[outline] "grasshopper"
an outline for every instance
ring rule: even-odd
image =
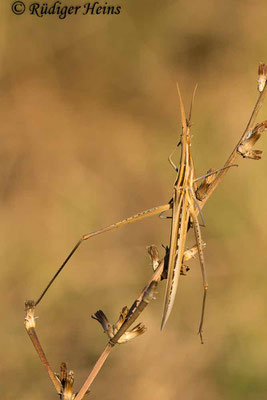
[[[188,120],[186,119],[184,107],[180,91],[177,84],[180,105],[182,128],[182,132],[179,144],[181,147],[181,153],[179,170],[173,163],[170,155],[169,160],[171,164],[177,172],[177,176],[174,185],[172,201],[172,219],[170,241],[167,283],[165,297],[161,329],[163,329],[168,319],[171,312],[176,294],[185,248],[188,226],[192,223],[193,225],[198,251],[202,274],[204,290],[201,319],[199,328],[199,332],[202,342],[202,329],[204,316],[206,295],[208,289],[202,244],[200,228],[196,212],[196,208],[200,210],[195,193],[196,189],[195,184],[195,171],[191,151],[190,123],[192,107],[195,91],[194,91]]]
[[[180,91],[177,83],[181,115],[182,125],[182,132],[180,141],[176,147],[181,146],[181,156],[179,170],[174,164],[171,158],[173,152],[169,157],[169,161],[178,174],[174,184],[173,195],[170,201],[166,204],[151,208],[129,217],[125,219],[93,232],[83,235],[69,254],[43,291],[35,304],[36,307],[72,256],[83,242],[90,238],[100,234],[145,218],[163,213],[172,208],[172,218],[169,250],[168,273],[161,329],[163,329],[168,319],[172,309],[177,289],[185,248],[187,232],[191,225],[193,225],[195,234],[202,274],[204,291],[203,297],[201,318],[199,328],[199,332],[202,342],[202,331],[205,307],[206,296],[208,288],[204,261],[203,248],[201,237],[200,227],[197,216],[201,211],[195,193],[197,189],[196,185],[196,181],[211,175],[215,176],[220,171],[228,167],[213,171],[196,180],[195,175],[195,171],[191,151],[190,121],[191,119],[192,106],[196,88],[194,91],[191,104],[189,119],[186,119],[184,107]]]

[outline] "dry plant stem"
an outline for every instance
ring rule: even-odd
[[[117,343],[120,338],[140,315],[149,303],[153,298],[157,284],[157,282],[151,278],[150,282],[142,292],[138,299],[141,299],[135,301],[134,304],[139,301],[138,305],[134,310],[126,321],[122,325],[117,333],[108,343],[100,356],[82,387],[75,398],[75,400],[81,400],[85,395],[88,391],[91,385],[101,369],[103,365],[110,353],[112,349]],[[163,269],[164,262],[162,262],[162,271]],[[154,276],[157,271],[152,275]],[[159,265],[158,269],[161,267]]]
[[[26,304],[26,311],[25,324],[27,332],[40,358],[42,363],[47,371],[50,378],[58,394],[62,393],[61,392],[61,388],[60,384],[56,378],[49,364],[36,333],[35,329],[35,325],[34,308],[34,304],[32,301],[28,301],[24,304]]]
[[[83,398],[93,382],[103,365],[105,361],[109,355],[114,345],[108,343],[100,356],[94,366],[88,377],[84,383],[82,387],[78,393],[75,398],[75,400],[79,400],[83,399]]]
[[[31,329],[27,330],[29,336],[44,366],[47,371],[50,378],[58,394],[62,393],[61,392],[61,388],[59,383],[55,377],[55,376],[50,366],[43,350],[40,343],[34,328],[29,328]]]
[[[252,113],[244,132],[241,137],[230,156],[229,157],[224,166],[229,166],[233,164],[238,154],[237,150],[242,141],[247,137],[248,133],[252,128],[254,124],[259,111],[263,104],[267,89],[267,84],[265,84],[264,90],[261,92]],[[224,169],[219,173],[215,179],[211,184],[208,189],[205,198],[201,201],[199,202],[200,208],[203,208],[205,204],[208,200],[218,185],[221,181],[224,175],[227,173],[228,169]],[[196,209],[196,213],[198,212]]]
[[[124,334],[144,310],[149,303],[154,297],[155,291],[157,285],[157,281],[152,280],[151,283],[146,286],[145,290],[142,291],[143,295],[141,299],[141,301],[137,299],[134,303],[134,306],[137,302],[138,304],[126,319],[126,320],[122,325],[117,333],[109,342],[110,344],[115,345],[123,334]]]

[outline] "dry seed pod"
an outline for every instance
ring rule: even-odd
[[[243,158],[247,158],[257,160],[261,159],[262,150],[253,150],[252,148],[254,145],[259,139],[264,131],[267,130],[267,121],[264,121],[264,122],[257,124],[252,131],[249,132],[246,139],[244,139],[238,147],[237,151]]]
[[[261,63],[259,64],[258,73],[258,77],[257,81],[258,85],[257,85],[259,92],[262,92],[264,89],[266,83],[267,73],[267,65],[263,63]]]
[[[139,324],[129,331],[127,331],[118,339],[118,343],[120,344],[125,343],[139,336],[144,333],[147,329],[144,324],[139,323]]]
[[[60,368],[60,372],[59,374],[55,373],[56,379],[60,382],[61,386],[61,391],[60,398],[66,400],[74,400],[75,398],[75,394],[73,394],[74,375],[73,371],[67,371],[67,367],[65,362],[62,362]]]
[[[91,316],[91,317],[99,322],[102,326],[104,330],[104,334],[105,332],[111,339],[114,335],[113,332],[113,328],[106,316],[102,310],[98,310],[95,314]]]
[[[121,326],[125,320],[127,316],[128,312],[128,308],[124,307],[121,312],[119,318],[119,320],[112,326],[111,324],[102,310],[99,310],[91,317],[96,320],[101,324],[104,329],[104,333],[106,333],[110,340],[111,339],[112,339],[118,331]],[[120,344],[125,343],[144,333],[146,331],[146,327],[143,324],[139,323],[139,324],[130,330],[125,332],[118,340],[119,345]]]
[[[150,245],[152,246],[147,246],[147,250],[152,262],[152,267],[154,271],[156,270],[159,265],[160,261],[158,250],[156,246],[154,245]]]
[[[27,300],[25,303],[25,312],[26,310],[25,325],[26,329],[28,330],[31,328],[35,328],[35,319],[37,318],[39,318],[34,316],[35,308],[35,304],[33,300]]]

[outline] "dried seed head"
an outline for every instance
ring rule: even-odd
[[[67,378],[67,366],[65,362],[62,362],[60,366],[60,381],[65,381]]]
[[[72,370],[68,371],[67,372],[67,367],[65,362],[62,362],[60,368],[60,373],[55,373],[56,379],[60,382],[61,386],[61,391],[60,398],[63,400],[74,400],[75,396],[75,394],[73,394],[74,374]]]
[[[267,130],[267,121],[264,121],[264,122],[257,124],[254,128],[252,132],[252,134],[256,134],[256,133],[260,135],[266,130]]]
[[[35,310],[35,302],[32,300],[27,300],[25,303],[25,309],[26,313],[25,320],[25,326],[28,331],[31,328],[35,328],[35,319],[38,318],[34,316]]]
[[[73,374],[73,372],[71,369],[68,373],[67,378],[65,382],[65,383],[62,394],[62,399],[67,400],[72,400],[75,398],[75,394],[73,394],[74,372]]]
[[[267,75],[267,65],[263,63],[261,63],[259,64],[258,73],[258,77],[257,81],[258,85],[257,85],[259,92],[262,92],[264,89],[266,83]]]
[[[127,331],[118,339],[118,343],[121,344],[125,343],[139,336],[144,333],[147,329],[144,324],[139,323],[139,324],[129,331]]]
[[[262,151],[258,150],[253,150],[252,148],[252,144],[247,141],[243,141],[239,146],[237,152],[244,158],[252,159],[257,160],[261,159],[261,157]]]
[[[113,334],[113,328],[109,321],[102,310],[98,310],[95,314],[91,316],[91,317],[99,322],[102,326],[104,330],[104,334],[105,332],[111,339],[114,335]]]
[[[249,131],[247,136],[241,143],[238,147],[237,151],[243,158],[247,158],[257,160],[261,159],[261,157],[262,151],[258,150],[253,150],[252,148],[254,145],[259,139],[264,131],[267,130],[267,121],[264,121],[264,122],[257,124],[252,131]]]
[[[207,171],[207,174],[209,174],[199,186],[196,191],[196,198],[201,201],[205,198],[209,187],[216,177],[216,173],[212,174],[213,171],[216,171],[212,168]]]
[[[106,333],[109,338],[110,339],[111,339],[115,336],[119,329],[125,321],[129,311],[127,307],[123,307],[119,317],[119,320],[112,326],[105,315],[102,310],[97,311],[92,317],[92,318],[96,320],[101,324],[104,329],[104,333]],[[121,344],[125,343],[134,338],[140,335],[146,331],[146,329],[144,325],[140,323],[139,323],[136,327],[129,331],[127,331],[119,338],[117,343]]]
[[[152,263],[152,267],[154,271],[156,270],[160,263],[159,255],[157,247],[155,245],[151,245],[146,248],[151,259]]]

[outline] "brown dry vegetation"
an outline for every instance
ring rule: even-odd
[[[178,101],[175,83],[178,79],[187,106],[195,83],[199,83],[193,117],[193,155],[198,176],[212,167],[219,168],[223,164],[241,135],[257,97],[256,82],[258,62],[267,60],[266,26],[267,8],[265,1],[171,1],[165,2],[121,0],[122,11],[119,16],[77,16],[61,21],[53,17],[12,16],[8,2],[2,10],[1,33],[1,79],[0,214],[2,319],[1,342],[1,394],[4,399],[38,400],[56,398],[53,388],[31,345],[23,326],[23,305],[26,298],[37,298],[45,284],[81,235],[147,208],[164,203],[170,199],[175,175],[166,159],[177,142],[180,131]],[[239,168],[231,169],[204,209],[206,225],[202,235],[207,244],[205,251],[210,286],[205,323],[205,346],[201,345],[197,335],[202,293],[200,269],[197,261],[192,262],[188,277],[182,277],[174,309],[164,332],[159,331],[162,309],[164,286],[160,285],[158,298],[143,314],[141,319],[148,328],[147,333],[134,341],[116,348],[93,385],[91,398],[109,400],[121,398],[145,400],[150,399],[216,400],[265,399],[267,390],[267,317],[266,227],[267,223],[266,191],[267,145],[264,137],[259,146],[264,152],[262,161],[239,160]],[[37,309],[38,321],[37,330],[53,369],[58,370],[62,359],[74,370],[78,390],[107,340],[97,323],[89,316],[101,307],[114,322],[122,306],[131,303],[152,273],[145,246],[169,244],[169,221],[155,217],[94,238],[83,245]],[[256,121],[266,120],[266,104]]]

